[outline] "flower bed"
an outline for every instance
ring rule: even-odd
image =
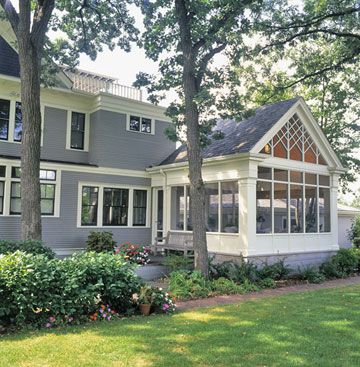
[[[149,256],[151,251],[150,247],[131,243],[132,242],[126,242],[122,244],[121,244],[116,248],[115,249],[115,254],[123,256],[125,260],[135,264],[144,265],[148,264],[150,260]]]

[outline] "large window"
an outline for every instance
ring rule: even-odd
[[[85,134],[85,114],[83,113],[76,112],[72,112],[71,119],[71,142],[70,146],[72,150],[73,149],[84,150]]]
[[[82,197],[81,220],[81,226],[97,226],[98,204],[98,197],[99,187],[82,186]]]
[[[330,232],[330,176],[305,173],[298,171],[291,171],[262,167],[258,167],[257,194],[257,212],[256,216],[257,224],[257,233],[305,233]]]
[[[129,130],[139,132],[148,133],[152,133],[152,120],[149,118],[131,115],[130,114],[129,121]]]
[[[237,233],[239,228],[239,207],[238,186],[238,182],[222,182],[221,185],[221,232],[230,233]]]
[[[128,226],[128,211],[129,191],[128,189],[104,188],[103,217],[103,226]]]
[[[82,196],[81,201],[81,218],[78,216],[78,226],[83,226],[106,227],[113,226],[120,227],[147,226],[148,210],[148,190],[145,189],[113,187],[106,185],[93,185],[85,184],[80,186]]]
[[[219,192],[218,183],[210,183],[205,185],[205,210],[206,230],[209,232],[219,232]]]
[[[41,169],[39,174],[40,182],[41,213],[44,216],[54,216],[55,214],[56,183],[52,182],[56,180],[56,170]],[[13,166],[11,169],[11,179],[10,202],[10,215],[21,215],[21,168]]]
[[[0,140],[8,140],[9,125],[10,113],[10,102],[11,101],[7,100],[0,99]]]
[[[133,204],[133,225],[136,226],[145,226],[146,224],[147,201],[147,191],[145,190],[134,190],[133,199],[134,203]]]
[[[225,182],[205,183],[205,198],[206,228],[207,232],[211,232],[238,233],[239,211],[238,181],[236,181]],[[190,206],[190,191],[189,186],[174,186],[171,190],[171,230],[182,230],[193,231]]]

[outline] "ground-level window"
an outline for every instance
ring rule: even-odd
[[[95,226],[99,227],[114,226],[124,227],[139,226],[147,226],[148,210],[148,190],[144,189],[111,187],[110,185],[87,185],[85,184],[81,186],[81,220],[79,225],[84,226]]]
[[[90,225],[95,227],[97,224],[97,217],[98,199],[98,195],[99,187],[82,186],[82,197],[81,220],[81,225],[86,226]]]
[[[330,232],[330,176],[323,175],[319,175],[297,171],[291,171],[262,167],[258,167],[257,195],[257,212],[256,216],[257,226],[257,233],[305,233]]]
[[[147,191],[145,190],[134,190],[133,199],[133,225],[136,226],[145,226],[146,224],[147,201]]]
[[[104,188],[103,219],[103,225],[108,226],[128,226],[128,212],[129,190],[127,189]]]
[[[239,209],[238,181],[227,181],[225,182],[205,183],[205,212],[206,228],[207,232],[238,233]],[[192,217],[190,207],[190,189],[188,185],[183,186],[173,186],[171,189],[171,230],[185,230],[190,231],[193,229],[192,222]]]

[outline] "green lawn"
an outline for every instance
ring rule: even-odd
[[[264,299],[226,306],[179,313],[171,317],[163,316],[141,317],[131,320],[123,320],[107,323],[100,323],[49,331],[27,332],[0,338],[0,366],[88,366],[168,366],[172,367],[205,366],[342,366],[360,366],[360,285],[329,290],[314,291]]]

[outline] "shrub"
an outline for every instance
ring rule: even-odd
[[[356,216],[353,221],[350,229],[348,232],[348,237],[355,247],[359,248],[360,246],[360,215],[358,216]]]
[[[274,280],[275,279],[269,278],[264,278],[259,281],[259,286],[262,288],[275,288],[276,284]]]
[[[49,323],[49,318],[56,320],[77,320],[95,311],[100,302],[107,304],[116,311],[123,312],[132,306],[131,298],[132,294],[138,291],[140,284],[139,278],[135,275],[130,264],[125,262],[122,258],[108,254],[99,254],[92,252],[74,255],[64,260],[50,259],[43,255],[33,255],[20,252],[0,256],[0,324],[5,325],[13,324],[19,326],[26,324],[44,325]]]
[[[234,282],[234,281],[224,278],[220,278],[216,279],[211,282],[211,287],[214,293],[217,294],[221,295],[232,294],[237,294],[244,293],[244,291],[242,287]]]
[[[17,241],[12,241],[2,240],[0,243],[0,254],[13,253],[19,251],[25,252],[30,254],[39,255],[41,254],[45,256],[49,259],[54,259],[55,255],[54,251],[48,247],[45,246],[42,241],[37,240]]]
[[[199,271],[189,271],[181,270],[174,272],[170,273],[169,284],[169,291],[177,298],[186,299],[190,299],[206,297],[208,296],[211,290],[211,286],[209,281],[203,277]]]
[[[281,280],[285,278],[290,272],[290,270],[288,266],[286,266],[284,260],[280,260],[272,264],[264,263],[264,264],[258,271],[258,276],[260,279],[264,279],[269,278],[275,280]]]
[[[111,232],[101,231],[99,232],[95,231],[91,231],[88,237],[88,239],[86,243],[87,251],[92,251],[100,253],[101,252],[114,252],[115,247],[116,243],[113,239],[113,235]]]
[[[176,255],[172,254],[174,255],[169,255],[164,257],[163,264],[168,267],[169,267],[171,271],[186,270],[190,270],[193,266],[193,261],[189,258],[182,255]]]
[[[299,269],[299,273],[298,275],[301,280],[306,280],[310,283],[318,284],[323,282],[325,281],[325,277],[323,273],[322,273],[315,267],[310,267],[310,266],[303,269]]]
[[[149,247],[136,244],[133,244],[129,242],[127,242],[120,245],[115,250],[115,254],[118,254],[123,256],[125,260],[130,262],[131,263],[142,265],[145,265],[150,261],[149,256],[151,251]]]
[[[338,278],[345,277],[353,273],[358,270],[359,264],[359,255],[352,249],[340,249],[337,254],[331,257],[331,259],[321,265],[320,270],[327,278]]]
[[[224,262],[219,264],[212,265],[212,277],[217,278],[223,277],[232,280],[236,282],[243,283],[247,280],[251,282],[256,282],[258,279],[258,269],[256,265],[250,262],[246,262],[242,257],[238,263],[231,261]]]

